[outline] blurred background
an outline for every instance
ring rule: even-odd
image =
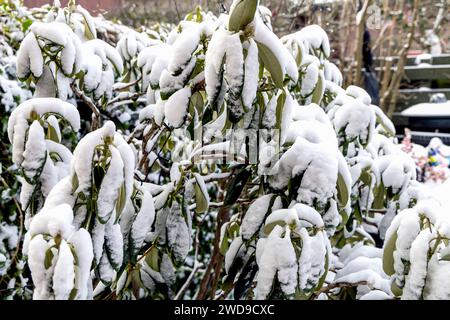
[[[394,122],[398,134],[398,138],[404,145],[404,150],[416,159],[418,166],[423,166],[423,170],[433,170],[432,179],[437,181],[441,177],[450,175],[450,86],[450,25],[449,0],[261,0],[261,4],[271,10],[273,30],[280,36],[297,31],[307,25],[318,24],[328,32],[332,48],[332,60],[342,71],[344,78],[344,87],[353,84],[363,87],[371,94],[373,103],[380,106]],[[153,28],[162,23],[167,24],[176,23],[198,5],[217,14],[228,11],[232,0],[80,0],[76,1],[94,14],[101,14],[107,18],[138,29],[143,26]],[[53,0],[25,0],[24,4],[29,7],[36,7],[53,3]],[[66,5],[68,1],[61,1],[61,5]]]

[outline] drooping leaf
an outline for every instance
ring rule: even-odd
[[[396,243],[398,235],[396,230],[394,233],[388,240],[384,245],[383,252],[383,268],[384,272],[388,275],[392,275],[395,273],[394,264],[394,256],[393,254],[396,248]]]
[[[256,11],[258,6],[259,0],[242,0],[236,4],[230,14],[228,28],[231,31],[237,32],[244,29],[247,25],[253,21]]]
[[[276,127],[274,128],[281,129],[281,126],[283,114],[283,110],[285,106],[287,97],[286,96],[286,92],[284,91],[282,91],[277,100],[276,111]]]
[[[283,88],[283,85],[285,74],[284,70],[281,65],[276,56],[269,47],[261,43],[257,42],[258,49],[260,58],[264,66],[269,72],[275,85],[279,88]]]
[[[240,169],[231,182],[227,190],[224,201],[224,206],[228,205],[235,204],[242,192],[247,182],[251,175],[251,171],[245,168],[241,168],[243,169]]]
[[[341,207],[345,207],[347,204],[349,197],[349,191],[343,177],[340,173],[338,173],[337,186],[338,195],[339,203]]]
[[[196,181],[196,184],[194,185],[195,191],[196,206],[195,211],[198,213],[203,213],[207,211],[209,206],[209,197],[205,183],[202,176],[198,173],[194,173],[194,177]]]
[[[386,189],[384,186],[383,182],[381,181],[379,185],[375,187],[374,194],[375,196],[372,207],[374,209],[383,209],[387,190]]]
[[[159,254],[159,250],[154,246],[155,247],[152,247],[146,255],[145,260],[149,267],[158,272],[159,272],[160,268],[160,263],[161,259]]]
[[[125,184],[122,184],[122,185],[119,190],[119,195],[116,204],[116,208],[117,218],[115,219],[118,219],[125,206],[127,200],[126,197],[126,193]]]
[[[52,250],[53,246],[46,250],[44,261],[44,265],[45,269],[49,269],[51,267],[52,263],[52,262],[54,255]]]
[[[57,143],[60,143],[59,138],[57,132],[55,128],[49,124],[48,126],[47,137],[48,140],[51,140]]]
[[[311,99],[312,103],[320,104],[321,101],[323,96],[323,88],[324,84],[323,81],[323,77],[319,76],[318,81],[314,89],[313,90],[312,97]]]

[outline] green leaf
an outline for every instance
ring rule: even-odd
[[[55,246],[53,246],[46,250],[44,261],[44,265],[45,269],[49,269],[51,267],[53,258],[54,256],[52,249]]]
[[[225,70],[225,62],[226,58],[225,53],[222,58],[222,62],[221,62],[219,71],[217,73],[218,80],[219,85],[215,87],[215,89],[214,93],[210,96],[208,98],[209,103],[210,107],[214,110],[219,110],[223,103],[224,99],[222,92],[223,88],[225,84],[224,78]]]
[[[126,197],[126,193],[125,184],[122,184],[122,185],[119,190],[119,195],[116,204],[117,219],[118,219],[124,208],[127,200]]]
[[[341,207],[345,207],[346,206],[349,199],[349,196],[350,192],[347,187],[347,186],[343,177],[340,173],[338,173],[337,186],[338,195],[339,203]]]
[[[375,196],[374,201],[372,207],[374,209],[383,209],[386,195],[386,189],[384,186],[383,182],[381,181],[379,185],[375,187],[374,194]]]
[[[391,290],[394,295],[398,297],[401,296],[402,296],[403,290],[403,289],[398,286],[396,282],[397,281],[392,281],[391,286]]]
[[[84,34],[86,38],[86,39],[91,40],[95,39],[95,37],[93,33],[89,27],[86,21],[85,22],[85,19],[83,23],[85,27],[85,31]]]
[[[190,99],[190,103],[197,111],[197,112],[199,115],[203,113],[204,103],[203,97],[199,91],[193,93]],[[194,117],[195,114],[191,112],[191,116]]]
[[[87,40],[92,40],[96,38],[96,30],[91,30],[90,25],[89,27],[88,19],[90,18],[89,15],[88,11],[84,9],[80,10],[77,11],[81,14],[81,15],[83,18],[83,24],[85,29],[84,36],[85,36]]]
[[[296,43],[295,44],[297,48],[298,52],[295,58],[296,58],[297,67],[298,66],[300,66],[303,60],[304,52],[303,54],[302,47]]]
[[[450,253],[448,254],[447,254],[440,256],[440,259],[438,260],[443,261],[450,261]]]
[[[323,87],[324,83],[323,82],[323,78],[320,76],[319,75],[318,81],[312,93],[312,97],[311,99],[312,103],[320,104],[321,101],[323,96]]]
[[[156,247],[152,247],[145,257],[145,260],[149,267],[158,272],[160,271],[160,260],[159,251]]]
[[[329,256],[327,251],[325,254],[325,264],[324,268],[325,272],[324,273],[321,277],[316,287],[318,289],[320,289],[323,285],[325,281],[329,268]]]
[[[242,0],[238,3],[237,3],[230,14],[228,28],[231,31],[237,32],[244,29],[247,25],[253,21],[259,2],[259,0]]]
[[[77,288],[73,288],[71,292],[70,291],[69,300],[73,300],[75,299],[78,292],[78,289]]]
[[[283,227],[286,225],[286,221],[283,219],[279,219],[281,220],[275,220],[270,223],[264,225],[263,232],[264,230],[264,234],[268,236],[271,233],[275,226],[279,225],[279,226]]]
[[[392,122],[384,113],[379,107],[375,106],[373,106],[376,116],[376,120],[383,128],[386,132],[388,136],[392,137],[395,136],[395,128]]]
[[[368,170],[363,170],[360,175],[359,180],[361,180],[366,186],[370,186],[372,178]]]
[[[257,42],[258,49],[260,58],[264,66],[269,72],[275,85],[279,88],[283,88],[283,84],[285,75],[284,71],[279,61],[275,55],[270,48],[265,45],[261,43]]]
[[[246,169],[247,168],[242,168],[235,176],[228,187],[224,201],[224,205],[226,206],[228,205],[235,204],[239,197],[247,182],[251,175],[251,171]]]
[[[29,28],[33,22],[31,19],[26,19],[26,20],[22,22],[22,29],[23,33],[27,33],[26,32]]]
[[[282,91],[277,100],[276,113],[276,124],[275,128],[281,129],[281,125],[283,113],[283,111],[286,101],[286,92],[284,91]]]
[[[49,124],[48,126],[47,135],[47,139],[50,140],[51,140],[57,143],[61,143],[60,142],[57,132],[55,128]]]
[[[194,187],[195,189],[195,194],[196,206],[195,211],[198,213],[203,213],[207,211],[209,206],[209,196],[207,192],[206,186],[202,176],[198,173],[194,173],[194,177],[196,181],[196,183]]]
[[[395,273],[394,264],[394,256],[393,254],[396,248],[396,242],[398,237],[397,230],[394,233],[388,240],[384,245],[383,252],[383,268],[384,272],[388,275],[392,275]]]
[[[252,255],[243,268],[239,275],[238,279],[235,284],[234,291],[234,298],[239,299],[243,298],[248,292],[252,288],[253,280],[258,270],[258,267],[256,263],[255,257],[256,256]]]

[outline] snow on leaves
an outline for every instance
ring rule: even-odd
[[[398,208],[407,208],[420,200],[416,190],[414,165],[395,146],[393,125],[363,89],[353,86],[342,89],[342,74],[329,59],[330,45],[326,34],[318,25],[310,26],[280,39],[271,31],[269,11],[251,0],[235,0],[228,15],[216,17],[196,9],[171,30],[139,33],[121,26],[117,45],[97,39],[99,26],[82,7],[61,9],[58,5],[48,14],[47,21],[33,23],[18,52],[18,76],[35,84],[34,97],[14,110],[9,121],[8,134],[13,146],[13,160],[20,169],[22,181],[21,204],[28,214],[26,251],[35,287],[35,298],[81,299],[113,295],[118,299],[149,297],[174,298],[185,266],[192,267],[192,282],[200,265],[223,255],[226,278],[205,286],[217,289],[211,295],[233,293],[235,297],[314,299],[320,295],[345,296],[342,284],[357,287],[357,298],[391,298],[402,290],[404,297],[441,297],[449,295],[435,288],[438,277],[445,274],[446,247],[444,223],[433,213],[413,208],[419,213],[394,217]],[[78,98],[103,109],[91,108],[99,119],[110,117],[107,106],[112,100],[115,107],[135,95],[146,104],[138,104],[139,121],[130,125],[135,131],[118,130],[112,121],[106,121],[103,126],[80,137],[73,154],[62,143],[65,137],[62,124],[69,124],[75,133],[82,127],[74,98],[73,105],[63,101],[73,99],[73,87]],[[256,162],[249,162],[251,143],[245,135],[247,129],[279,132],[261,143]],[[383,270],[381,253],[368,231],[383,236],[393,217],[393,223],[386,236]],[[230,159],[234,150],[238,153],[231,161],[217,164],[217,160]],[[389,287],[389,275],[395,278],[396,288]],[[220,230],[220,239],[214,239],[216,223]],[[224,187],[222,179],[230,179],[232,187]],[[201,138],[194,141],[188,138],[201,132]],[[194,232],[202,240],[193,241]],[[98,284],[92,292],[93,280]]]

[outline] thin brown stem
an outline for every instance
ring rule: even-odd
[[[82,100],[91,110],[93,114],[92,122],[91,126],[91,130],[95,130],[100,127],[101,123],[101,118],[99,109],[91,99],[91,98],[87,97],[74,83],[71,83],[71,88],[77,97],[78,98]]]

